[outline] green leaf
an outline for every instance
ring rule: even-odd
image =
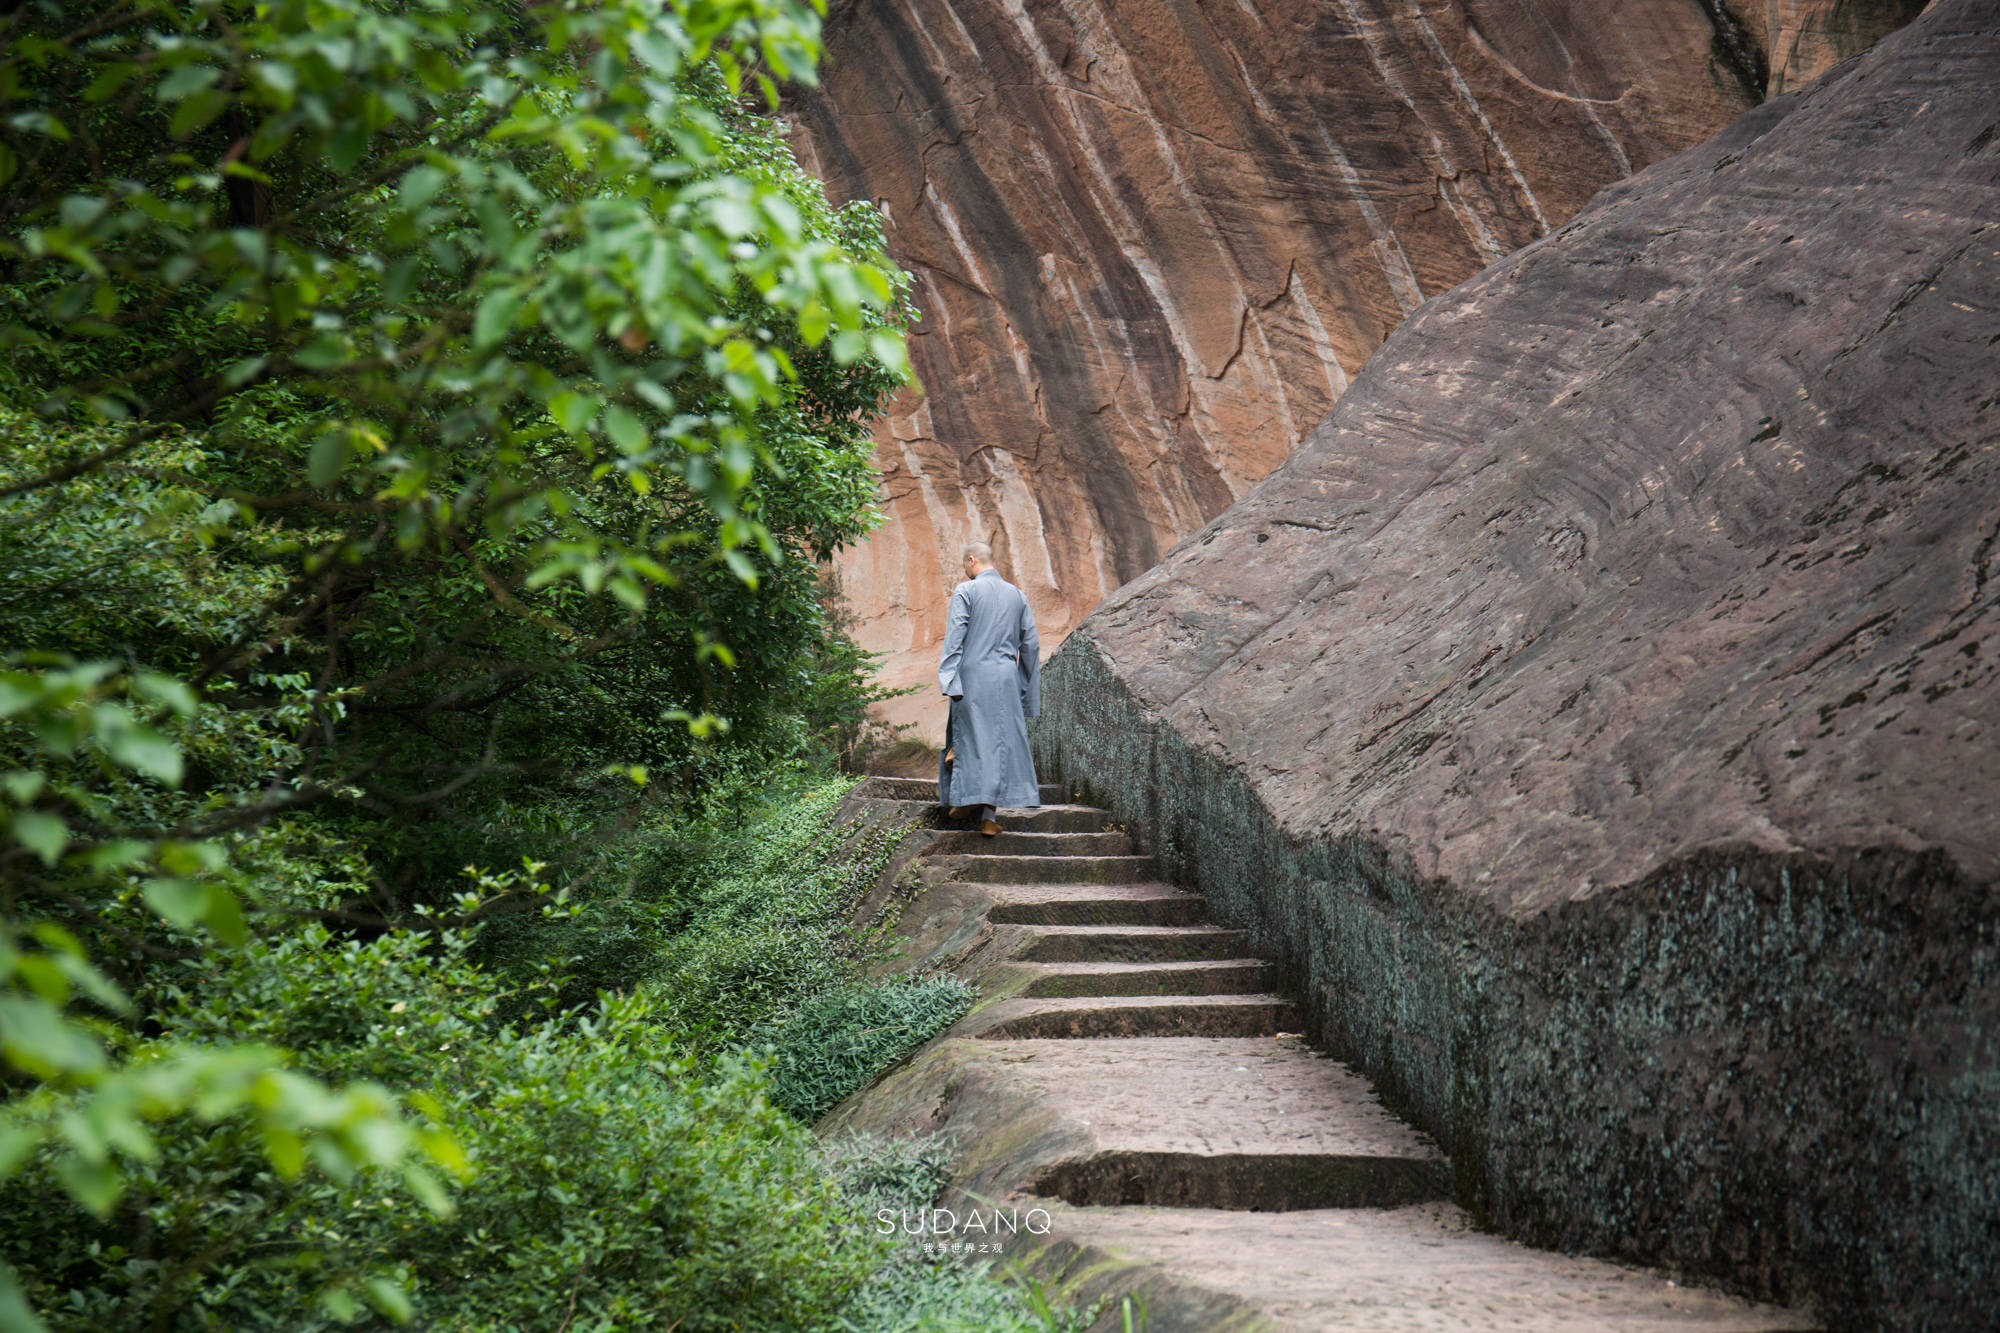
[[[232,891],[219,885],[209,887],[205,912],[206,922],[222,942],[232,947],[239,947],[246,941],[248,934],[247,922],[238,899]]]
[[[27,810],[14,815],[10,828],[15,839],[37,855],[46,866],[53,867],[60,858],[69,841],[69,831],[66,822],[56,815],[41,811]]]
[[[306,1158],[303,1141],[297,1134],[280,1125],[267,1121],[262,1127],[264,1150],[274,1169],[283,1180],[295,1180],[304,1168]]]
[[[523,295],[517,288],[503,287],[492,292],[481,302],[474,320],[473,337],[476,346],[489,347],[498,343],[512,331],[515,319],[523,304]]]
[[[71,992],[71,985],[55,961],[50,956],[30,953],[20,956],[17,965],[17,977],[35,994],[48,1003],[59,1008],[65,1004]]]
[[[68,954],[81,959],[84,955],[81,943],[74,934],[57,923],[44,921],[35,923],[31,932],[35,939],[52,952]]]
[[[262,373],[270,365],[270,358],[262,356],[239,359],[224,372],[223,381],[226,387],[237,389]]]
[[[0,1120],[0,1181],[12,1176],[27,1156],[46,1137],[41,1127],[33,1127],[10,1116]],[[4,1318],[0,1318],[0,1328],[8,1328]]]
[[[883,367],[899,378],[908,378],[910,370],[905,343],[902,337],[890,330],[879,329],[871,331],[869,338],[870,352]]]
[[[294,364],[308,370],[325,371],[350,360],[350,352],[345,340],[337,335],[329,333],[321,336],[290,354]]]
[[[103,101],[116,94],[141,68],[134,62],[120,61],[105,67],[93,80],[83,92],[84,100],[93,104]]]
[[[682,52],[668,39],[668,32],[676,30],[662,25],[642,30],[633,35],[630,48],[643,62],[665,78],[672,79],[679,75],[683,62]]]
[[[127,719],[108,729],[102,738],[107,753],[122,766],[156,779],[169,787],[179,787],[183,777],[183,760],[179,748],[148,724]]]
[[[454,1210],[453,1202],[435,1176],[418,1166],[408,1164],[403,1171],[404,1180],[412,1195],[429,1211],[434,1215],[442,1217],[451,1215]]]
[[[14,1067],[46,1079],[101,1070],[105,1062],[104,1053],[87,1031],[65,1019],[59,1010],[43,999],[19,993],[0,993],[0,1047]]]
[[[140,840],[127,838],[110,840],[92,847],[81,855],[84,864],[95,870],[120,870],[136,864],[146,857],[150,849],[149,844]]]
[[[68,757],[76,753],[82,741],[83,728],[79,719],[71,713],[63,713],[38,717],[34,723],[38,741],[48,750],[59,756]]]
[[[801,336],[809,346],[816,346],[823,341],[831,325],[831,315],[823,303],[815,299],[807,304],[799,313],[798,319]]]
[[[717,228],[732,240],[748,236],[756,230],[757,220],[749,205],[741,199],[727,195],[721,195],[712,199],[709,204],[710,216]]]
[[[176,678],[156,673],[142,671],[134,675],[133,682],[138,694],[171,710],[182,717],[192,716],[198,709],[198,699],[192,688]]]
[[[143,896],[148,906],[172,924],[185,928],[191,928],[198,923],[209,906],[209,886],[202,881],[179,877],[162,877],[148,880],[143,888]]]
[[[633,454],[642,452],[648,444],[647,431],[641,418],[631,410],[620,405],[613,405],[604,414],[605,430],[612,440],[624,453]]]
[[[157,853],[158,863],[170,877],[193,877],[205,871],[219,870],[226,862],[226,853],[216,843],[204,841],[170,840],[160,843]]]
[[[385,305],[392,308],[403,305],[409,298],[421,274],[421,264],[415,256],[405,256],[392,266],[382,288],[382,300]]]
[[[48,696],[48,687],[42,678],[34,673],[22,671],[0,671],[0,718],[14,716],[41,703]]]
[[[360,1317],[361,1308],[351,1292],[344,1287],[328,1287],[321,1295],[322,1306],[332,1318],[344,1324],[353,1322]]]
[[[230,104],[228,95],[219,90],[210,89],[194,93],[180,103],[169,123],[169,133],[176,139],[183,138],[216,120]]]
[[[621,575],[611,579],[607,586],[617,600],[631,610],[636,612],[645,610],[647,603],[646,593],[639,583],[628,576]]]
[[[740,551],[731,549],[723,552],[723,558],[730,569],[742,583],[753,590],[758,586],[759,574],[754,564]]]
[[[55,1174],[67,1193],[91,1213],[101,1219],[107,1217],[123,1190],[123,1182],[115,1167],[107,1160],[90,1160],[74,1154],[60,1159],[55,1168]]]
[[[551,398],[549,404],[550,413],[563,430],[573,435],[583,435],[602,407],[602,400],[594,396],[572,391],[564,391]]]
[[[178,101],[199,90],[207,88],[216,82],[220,75],[220,71],[212,67],[200,65],[183,65],[166,76],[156,89],[156,97],[162,102]]]
[[[350,171],[358,164],[367,148],[369,133],[367,123],[358,117],[350,116],[337,123],[327,142],[326,157],[328,165],[336,172],[343,173]]]
[[[79,955],[65,952],[55,956],[57,966],[66,978],[79,990],[110,1012],[129,1017],[136,1012],[131,1000],[106,977]]]
[[[414,1317],[414,1307],[408,1296],[398,1284],[385,1278],[373,1277],[364,1282],[364,1292],[369,1302],[380,1314],[398,1324],[408,1324]]]
[[[47,1326],[29,1306],[11,1266],[0,1262],[0,1329],[8,1333],[47,1333]]]
[[[404,176],[399,192],[399,204],[407,211],[414,212],[423,208],[442,188],[448,180],[446,173],[434,165],[424,164],[414,168]]]
[[[854,329],[844,329],[834,334],[832,346],[836,361],[842,365],[848,365],[858,360],[868,352],[868,339],[862,331]]]
[[[337,430],[327,430],[315,440],[308,458],[308,478],[314,486],[327,486],[347,468],[351,458],[351,452],[346,434]]]
[[[298,85],[297,71],[290,65],[274,59],[263,59],[250,64],[249,71],[252,80],[271,92],[281,105],[289,105]]]
[[[18,770],[0,776],[0,788],[12,802],[18,805],[25,805],[34,800],[46,787],[46,777],[38,772]]]

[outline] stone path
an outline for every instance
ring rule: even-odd
[[[1271,965],[1247,953],[1243,934],[1207,923],[1201,898],[1155,880],[1153,864],[1102,811],[1061,803],[1061,791],[1044,787],[1042,810],[1002,813],[1009,831],[994,840],[953,832],[936,836],[923,858],[927,937],[949,941],[959,970],[981,984],[983,1003],[912,1062],[836,1112],[831,1127],[949,1131],[959,1144],[956,1189],[947,1202],[1039,1204],[1055,1218],[1054,1242],[1040,1262],[1089,1293],[1142,1292],[1152,1330],[1469,1330],[1770,1331],[1818,1328],[1813,1317],[1675,1283],[1657,1272],[1533,1249],[1479,1231],[1451,1200],[1449,1164],[1433,1143],[1384,1109],[1366,1080],[1305,1044],[1296,1007],[1272,990]],[[872,779],[876,797],[934,802],[935,786],[918,780]]]

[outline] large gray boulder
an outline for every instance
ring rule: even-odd
[[[1131,821],[1218,913],[1282,957],[1322,1039],[1363,1066],[1452,1152],[1462,1194],[1500,1227],[1536,1240],[1682,1265],[1767,1297],[1816,1299],[1834,1326],[1958,1327],[1983,1318],[2000,1275],[2000,325],[2000,3],[1942,0],[1873,51],[1605,193],[1569,224],[1426,305],[1385,344],[1326,419],[1270,479],[1097,608],[1049,666],[1037,748],[1045,769]]]

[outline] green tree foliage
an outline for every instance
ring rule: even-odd
[[[813,563],[874,522],[865,428],[881,394],[905,377],[902,288],[867,208],[832,209],[740,93],[811,76],[819,19],[801,0],[274,0],[27,0],[0,13],[0,1069],[0,1179],[74,1201],[107,1230],[62,1271],[123,1275],[68,1312],[80,1323],[143,1308],[147,1320],[236,1326],[230,1291],[180,1304],[210,1255],[313,1215],[356,1241],[279,1245],[275,1269],[230,1279],[242,1293],[290,1282],[327,1312],[404,1317],[411,1294],[452,1285],[325,1200],[363,1197],[453,1253],[447,1181],[509,1152],[501,1126],[385,1045],[378,1011],[334,1041],[270,1019],[270,1005],[342,1010],[325,996],[436,948],[466,918],[557,911],[533,876],[489,877],[467,898],[459,868],[555,852],[562,888],[587,889],[588,846],[732,773],[799,759],[867,694],[820,598]],[[722,1115],[700,1076],[670,1062],[633,1075],[642,1016],[614,1004],[586,1046],[609,1063],[550,1073],[549,1028],[499,1026],[484,1057],[551,1107],[608,1106],[619,1068],[727,1139],[778,1145],[746,1157],[782,1181],[798,1145]],[[279,958],[292,976],[340,978],[311,1001],[270,989]],[[0,1272],[0,1327],[34,1326],[13,1278]],[[632,1226],[658,1228],[681,1205],[639,1198]],[[381,1204],[389,1178],[422,1205]]]
[[[262,662],[267,676],[308,675],[315,744],[299,776],[313,800],[350,794],[430,823],[440,787],[486,778],[549,779],[613,761],[671,778],[697,771],[695,733],[776,725],[828,631],[812,563],[874,521],[864,423],[903,371],[897,273],[884,262],[871,209],[831,209],[767,124],[744,112],[732,95],[740,55],[785,78],[809,74],[817,20],[794,0],[673,5],[646,0],[572,7],[426,3],[26,5],[5,21],[0,145],[0,360],[17,403],[115,424],[12,474],[3,489],[25,498],[118,464],[158,473],[151,443],[192,428],[207,449],[199,539],[234,545],[281,577],[240,610],[236,635],[187,654],[182,672],[202,683]]]

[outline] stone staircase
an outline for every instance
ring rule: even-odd
[[[1542,1251],[1479,1232],[1452,1200],[1449,1165],[1434,1143],[1386,1111],[1365,1079],[1306,1045],[1297,1008],[1274,990],[1273,966],[1250,953],[1245,934],[1208,923],[1201,897],[1170,886],[1106,812],[1064,802],[1060,789],[1045,785],[1041,810],[1002,812],[1003,834],[944,831],[924,851],[920,872],[943,902],[983,908],[978,947],[962,954],[985,999],[913,1062],[834,1114],[849,1127],[896,1131],[946,1129],[960,1140],[959,1200],[1035,1202],[1056,1218],[1055,1242],[1040,1258],[1088,1294],[1142,1293],[1153,1333],[1223,1329],[1338,1330],[1799,1330],[1819,1327],[1811,1316],[1677,1284],[1661,1273]],[[935,805],[934,783],[876,778],[870,795]]]

